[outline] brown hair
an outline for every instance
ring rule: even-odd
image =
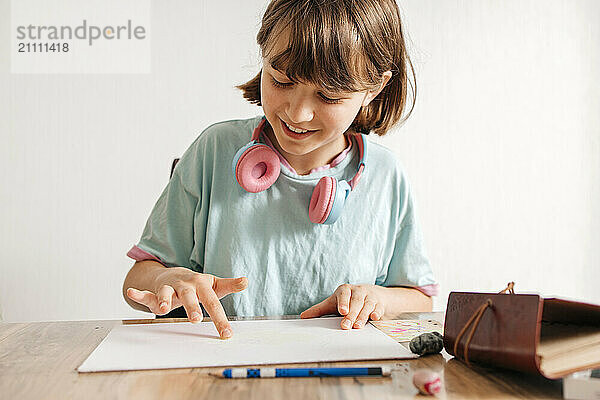
[[[293,82],[306,81],[331,91],[360,91],[377,89],[382,81],[382,74],[388,70],[392,72],[392,77],[379,95],[359,111],[352,125],[357,132],[366,133],[374,132],[382,137],[396,122],[404,122],[414,110],[416,95],[416,81],[414,69],[406,50],[399,10],[395,0],[272,0],[265,12],[257,39],[263,57],[268,58],[274,68],[286,73],[287,77]],[[236,87],[243,91],[243,97],[253,104],[261,105],[260,81],[261,77],[260,71],[253,79]],[[287,36],[287,47],[277,54],[272,54],[278,38]],[[413,94],[411,108],[403,119],[408,94],[407,87],[409,83]],[[408,78],[409,67],[412,74],[412,83]]]

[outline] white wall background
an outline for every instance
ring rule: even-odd
[[[450,290],[499,291],[510,280],[516,280],[518,292],[538,292],[600,303],[600,87],[600,3],[596,1],[490,1],[443,1],[403,0],[401,4],[418,81],[417,107],[407,123],[382,140],[400,156],[411,180],[434,269],[443,290],[434,307],[442,310]],[[261,111],[245,102],[233,86],[250,78],[258,71],[258,50],[254,40],[266,1],[153,1],[152,6],[152,73],[147,75],[10,75],[9,35],[10,0],[0,0],[0,176],[0,309],[6,321],[102,319],[147,316],[128,307],[121,296],[122,281],[133,262],[124,255],[139,238],[149,212],[166,183],[171,160],[181,154],[206,125],[223,119],[249,117]]]

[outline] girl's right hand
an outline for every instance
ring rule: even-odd
[[[198,273],[184,267],[167,268],[156,276],[153,291],[146,290],[142,291],[134,288],[128,288],[126,292],[130,299],[145,306],[152,312],[158,315],[163,315],[183,305],[189,319],[193,323],[201,322],[203,317],[199,302],[203,305],[214,323],[221,338],[225,339],[232,336],[232,330],[219,299],[231,293],[243,291],[248,285],[247,278],[221,278],[208,274]]]

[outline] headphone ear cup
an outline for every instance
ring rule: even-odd
[[[233,160],[233,171],[236,179],[240,186],[245,190],[252,193],[257,193],[268,189],[277,179],[280,173],[280,160],[273,150],[264,144],[252,144],[243,147],[239,150]]]
[[[335,178],[328,176],[321,178],[313,191],[309,207],[309,218],[313,223],[324,224],[333,224],[340,216],[345,204],[346,199],[351,189],[350,185],[345,180],[339,181]]]
[[[310,202],[309,209],[309,218],[314,223],[320,224],[324,223],[329,215],[333,205],[337,188],[337,181],[335,178],[328,176],[324,176],[319,181],[313,191]]]

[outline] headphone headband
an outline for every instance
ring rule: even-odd
[[[365,168],[365,162],[367,155],[367,143],[368,141],[366,135],[362,134],[355,135],[356,140],[359,150],[360,159],[359,164],[357,171],[355,175],[349,182],[351,189],[353,190],[360,180],[362,174]]]
[[[352,179],[348,182],[352,190],[353,190],[358,183],[365,168],[365,162],[367,154],[367,143],[368,141],[366,135],[362,134],[355,134],[357,135],[352,135],[356,140],[359,152],[360,159],[359,164],[357,171]],[[266,117],[263,116],[257,127],[254,129],[251,140],[257,143],[266,123],[267,123]]]
[[[266,123],[267,122],[266,117],[263,116],[257,127],[254,130],[251,139],[253,141],[258,142],[260,135],[262,132]]]

